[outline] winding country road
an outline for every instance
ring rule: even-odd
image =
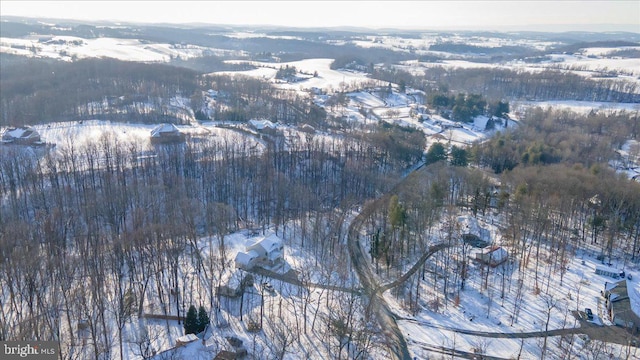
[[[348,237],[348,247],[352,264],[359,278],[363,288],[364,295],[369,298],[369,311],[376,314],[379,324],[384,333],[387,337],[388,345],[392,355],[397,359],[406,360],[412,360],[411,355],[408,349],[408,345],[403,335],[398,326],[395,315],[391,310],[383,297],[381,292],[376,291],[378,286],[371,268],[366,260],[366,257],[359,241],[359,231],[363,222],[368,214],[367,209],[371,209],[377,204],[382,203],[386,200],[387,196],[383,197],[366,206],[366,208],[356,216],[349,226]]]
[[[466,335],[494,338],[526,338],[578,334],[586,334],[592,339],[596,339],[607,342],[613,342],[625,345],[632,339],[640,343],[640,339],[636,336],[631,336],[623,329],[615,326],[601,327],[582,321],[580,328],[571,328],[515,333],[485,332],[445,327],[433,324],[400,317],[393,312],[382,295],[386,291],[401,284],[418,271],[427,259],[437,252],[448,247],[448,244],[433,244],[407,272],[396,280],[384,285],[379,285],[360,242],[360,230],[364,222],[378,206],[386,206],[390,197],[398,188],[402,180],[391,192],[363,206],[362,210],[349,225],[347,237],[347,243],[352,265],[358,276],[363,289],[362,294],[370,301],[366,312],[377,316],[378,323],[387,338],[387,345],[393,358],[403,360],[412,360],[408,347],[408,343],[398,325],[398,321],[409,321],[419,323],[423,326],[438,328]],[[454,349],[417,342],[412,339],[411,343],[427,351],[456,356],[460,358],[476,359],[478,355]],[[502,359],[497,357],[482,355],[482,359]],[[579,313],[575,313],[576,318],[580,319]],[[419,167],[410,172],[415,172]]]

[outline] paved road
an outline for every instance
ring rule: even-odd
[[[403,275],[396,280],[387,284],[383,285],[376,289],[376,292],[383,293],[388,290],[395,287],[400,285],[406,281],[414,274],[418,271],[428,258],[430,258],[433,254],[450,246],[449,244],[442,243],[431,246],[412,267]]]
[[[376,292],[378,285],[376,281],[372,270],[367,261],[359,240],[359,231],[363,222],[370,210],[374,208],[378,204],[386,204],[387,195],[366,206],[361,213],[356,216],[349,226],[348,235],[348,247],[353,267],[354,267],[362,285],[365,294],[369,299],[368,311],[375,314],[380,326],[387,338],[388,345],[392,355],[395,359],[408,360],[412,359],[407,343],[396,322],[395,315],[391,310],[380,292]]]

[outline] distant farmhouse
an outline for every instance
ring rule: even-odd
[[[497,246],[488,247],[484,248],[481,252],[476,253],[476,260],[477,260],[492,267],[495,267],[507,261],[508,259],[508,252],[504,248]]]
[[[150,135],[152,143],[172,143],[181,142],[185,140],[185,136],[175,125],[171,124],[161,124],[152,130]]]
[[[42,145],[43,143],[41,140],[40,134],[34,129],[30,127],[12,127],[3,131],[1,139],[3,144],[30,145]]]
[[[606,302],[606,306],[612,321],[615,325],[621,326],[629,329],[636,334],[640,331],[640,318],[633,308],[628,288],[628,283],[626,280],[622,280],[614,283],[605,283],[605,289],[604,294]]]
[[[268,120],[262,119],[263,120],[253,119],[249,120],[249,124],[256,130],[261,131],[268,129],[274,129],[276,128],[276,124]]]
[[[245,252],[239,252],[235,259],[235,266],[240,269],[249,270],[258,265],[267,266],[273,266],[283,261],[283,242],[277,235],[273,234],[265,238],[246,248]]]

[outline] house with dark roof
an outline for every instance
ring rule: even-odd
[[[629,292],[627,280],[623,280],[613,283],[606,283],[604,295],[605,295],[607,309],[612,322],[616,325],[628,328],[634,333],[638,333],[640,330],[640,318],[633,308],[631,298]]]

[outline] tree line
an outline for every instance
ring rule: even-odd
[[[38,59],[26,59],[21,62],[15,62],[5,67],[1,67],[0,98],[5,125],[19,125],[84,119],[88,117],[99,118],[109,115],[116,119],[149,122],[159,122],[164,115],[171,115],[162,111],[162,104],[170,98],[178,94],[191,95],[197,87],[196,72],[163,64],[151,64],[121,61],[112,59],[85,59],[72,62],[54,62]],[[153,108],[148,111],[148,104]]]

